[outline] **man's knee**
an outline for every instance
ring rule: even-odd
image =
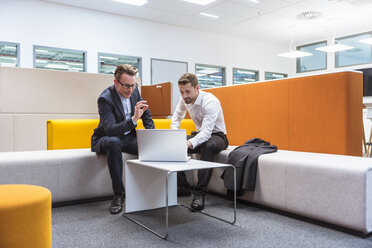
[[[201,145],[201,149],[204,151],[210,151],[212,152],[216,150],[216,146],[215,146],[214,142],[211,142],[210,140],[205,142]]]
[[[124,152],[130,153],[131,154],[138,155],[138,148],[137,141],[136,137],[132,136],[125,136],[124,139],[124,143],[121,151]]]
[[[115,150],[120,151],[121,149],[122,141],[117,137],[107,137],[104,142],[104,145],[107,151],[113,151]]]

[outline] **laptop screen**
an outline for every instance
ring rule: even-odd
[[[144,161],[165,161],[184,162],[188,160],[187,153],[187,139],[186,130],[182,129],[137,129],[137,140],[138,144],[139,160]]]

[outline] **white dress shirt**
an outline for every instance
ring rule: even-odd
[[[189,140],[194,148],[210,139],[212,133],[221,132],[226,134],[226,130],[222,108],[220,102],[213,94],[199,90],[199,94],[197,98],[193,104],[186,104],[181,96],[181,98],[172,117],[171,128],[174,129],[179,129],[181,120],[185,117],[187,111],[195,124],[196,129],[199,133],[194,137]]]
[[[123,97],[118,91],[118,94],[122,103],[125,114],[125,118],[126,120],[131,119],[132,119],[133,124],[136,126],[136,124],[131,117],[131,106],[130,99],[128,98]],[[129,131],[128,131],[123,134],[126,135],[131,132]]]

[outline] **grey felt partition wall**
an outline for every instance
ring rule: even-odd
[[[113,83],[113,75],[59,71],[25,68],[0,67],[0,136],[2,141],[0,143],[0,152],[11,151],[21,151],[46,150],[46,120],[51,119],[98,118],[97,107],[97,99],[100,93],[107,87]]]

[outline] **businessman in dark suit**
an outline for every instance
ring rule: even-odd
[[[114,78],[114,84],[103,91],[98,99],[98,110],[100,117],[99,126],[95,129],[91,139],[91,148],[93,152],[107,154],[107,163],[109,168],[114,194],[110,208],[110,214],[117,214],[121,212],[125,196],[125,192],[122,177],[123,170],[122,159],[122,152],[126,152],[132,154],[138,154],[136,134],[135,128],[139,119],[142,118],[143,124],[146,129],[154,129],[154,123],[150,112],[146,103],[142,98],[136,84],[136,77],[137,69],[131,65],[118,65],[115,71]]]

